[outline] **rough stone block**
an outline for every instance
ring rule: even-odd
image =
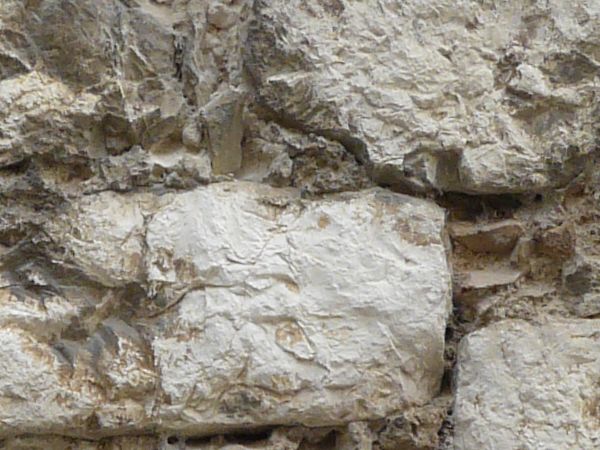
[[[455,433],[454,446],[456,450],[558,449],[573,450],[597,448],[600,442],[600,392],[598,388],[600,369],[600,320],[571,320],[551,321],[538,326],[517,319],[498,323],[468,335],[461,344],[458,357],[458,373],[454,413],[455,417]]]
[[[219,428],[234,424],[299,423],[316,426],[383,416],[405,405],[426,403],[438,390],[443,370],[444,333],[450,298],[449,275],[443,231],[444,214],[436,205],[377,189],[355,194],[346,194],[298,204],[286,191],[277,191],[249,183],[215,185],[175,197],[172,203],[155,215],[148,228],[149,281],[186,292],[173,310],[165,316],[165,328],[153,343],[165,398],[160,414],[164,421],[184,429]]]

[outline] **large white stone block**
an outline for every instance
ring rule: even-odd
[[[288,193],[246,183],[214,185],[174,197],[170,205],[160,210],[149,224],[147,236],[150,262],[149,280],[178,293],[179,303],[166,315],[164,328],[153,343],[165,398],[160,415],[165,424],[186,429],[220,428],[241,423],[258,425],[268,423],[324,425],[383,416],[406,405],[424,403],[437,393],[443,370],[444,329],[450,301],[450,279],[443,234],[444,214],[435,204],[379,190],[335,196],[316,201],[299,202]]]

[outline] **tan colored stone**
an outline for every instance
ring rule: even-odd
[[[473,251],[484,253],[510,253],[518,240],[522,235],[524,231],[522,224],[518,221],[511,219],[497,222],[481,224],[475,224],[463,222],[457,222],[449,224],[449,232],[451,237],[456,241]]]
[[[243,133],[242,120],[243,100],[239,92],[231,91],[217,92],[204,108],[203,116],[208,130],[209,145],[212,156],[212,167],[215,174],[223,174],[236,172],[241,167],[242,159],[241,141]]]
[[[536,251],[553,258],[565,260],[574,254],[576,242],[576,235],[574,227],[572,223],[566,222],[558,226],[548,229],[540,231],[535,237]]]
[[[0,396],[0,436],[15,433],[81,433],[95,438],[154,427],[166,433],[203,435],[270,425],[344,426],[350,422],[379,419],[397,410],[429,402],[438,392],[443,374],[444,332],[450,306],[450,275],[445,242],[445,213],[433,203],[378,189],[329,196],[316,200],[300,200],[298,190],[270,188],[257,183],[216,183],[186,192],[163,195],[102,193],[81,197],[44,227],[54,246],[70,250],[50,253],[54,261],[88,276],[79,280],[101,289],[104,297],[67,309],[60,296],[38,312],[36,297],[20,306],[16,294],[0,304],[0,316],[10,327],[3,332]],[[115,302],[137,292],[140,310],[123,320],[109,314],[121,307]],[[25,273],[36,286],[51,286],[32,269]],[[60,323],[70,319],[79,321],[79,328]],[[54,327],[38,331],[36,323]],[[68,327],[71,338],[59,338]]]
[[[465,291],[480,290],[513,284],[518,281],[522,274],[521,271],[507,267],[498,267],[479,270],[474,270],[457,274],[456,278],[459,291]]]
[[[459,7],[454,0],[405,1],[377,0],[354,2],[335,0],[260,0],[254,3],[255,17],[250,28],[245,60],[258,92],[258,101],[282,121],[299,129],[339,140],[348,150],[372,165],[372,175],[378,182],[421,190],[441,190],[492,194],[543,190],[565,184],[582,170],[595,145],[594,112],[599,103],[594,96],[594,78],[599,66],[597,56],[599,11],[586,0],[570,3],[554,0],[548,3],[492,2],[462,2]],[[547,32],[550,22],[557,28],[555,33]]]
[[[154,354],[161,376],[161,390],[169,402],[162,402],[159,412],[165,427],[180,429],[182,433],[221,430],[239,423],[259,425],[299,423],[310,426],[340,425],[346,422],[384,416],[396,409],[427,402],[438,392],[443,371],[443,340],[450,290],[443,232],[444,213],[431,203],[377,189],[300,203],[287,191],[246,183],[220,183],[173,197],[169,204],[153,216],[147,232],[149,281],[164,293],[172,307],[164,312],[165,330],[153,340]]]

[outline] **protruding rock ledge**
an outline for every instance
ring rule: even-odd
[[[518,240],[524,234],[524,227],[518,220],[511,219],[485,224],[474,224],[467,222],[454,222],[449,225],[449,233],[452,238],[474,252],[481,253],[488,253],[503,254],[510,253],[515,246]]]

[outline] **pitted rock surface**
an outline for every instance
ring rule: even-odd
[[[11,450],[222,450],[340,450],[597,449],[598,438],[597,322],[600,317],[600,94],[600,3],[595,0],[0,0],[0,448]]]

